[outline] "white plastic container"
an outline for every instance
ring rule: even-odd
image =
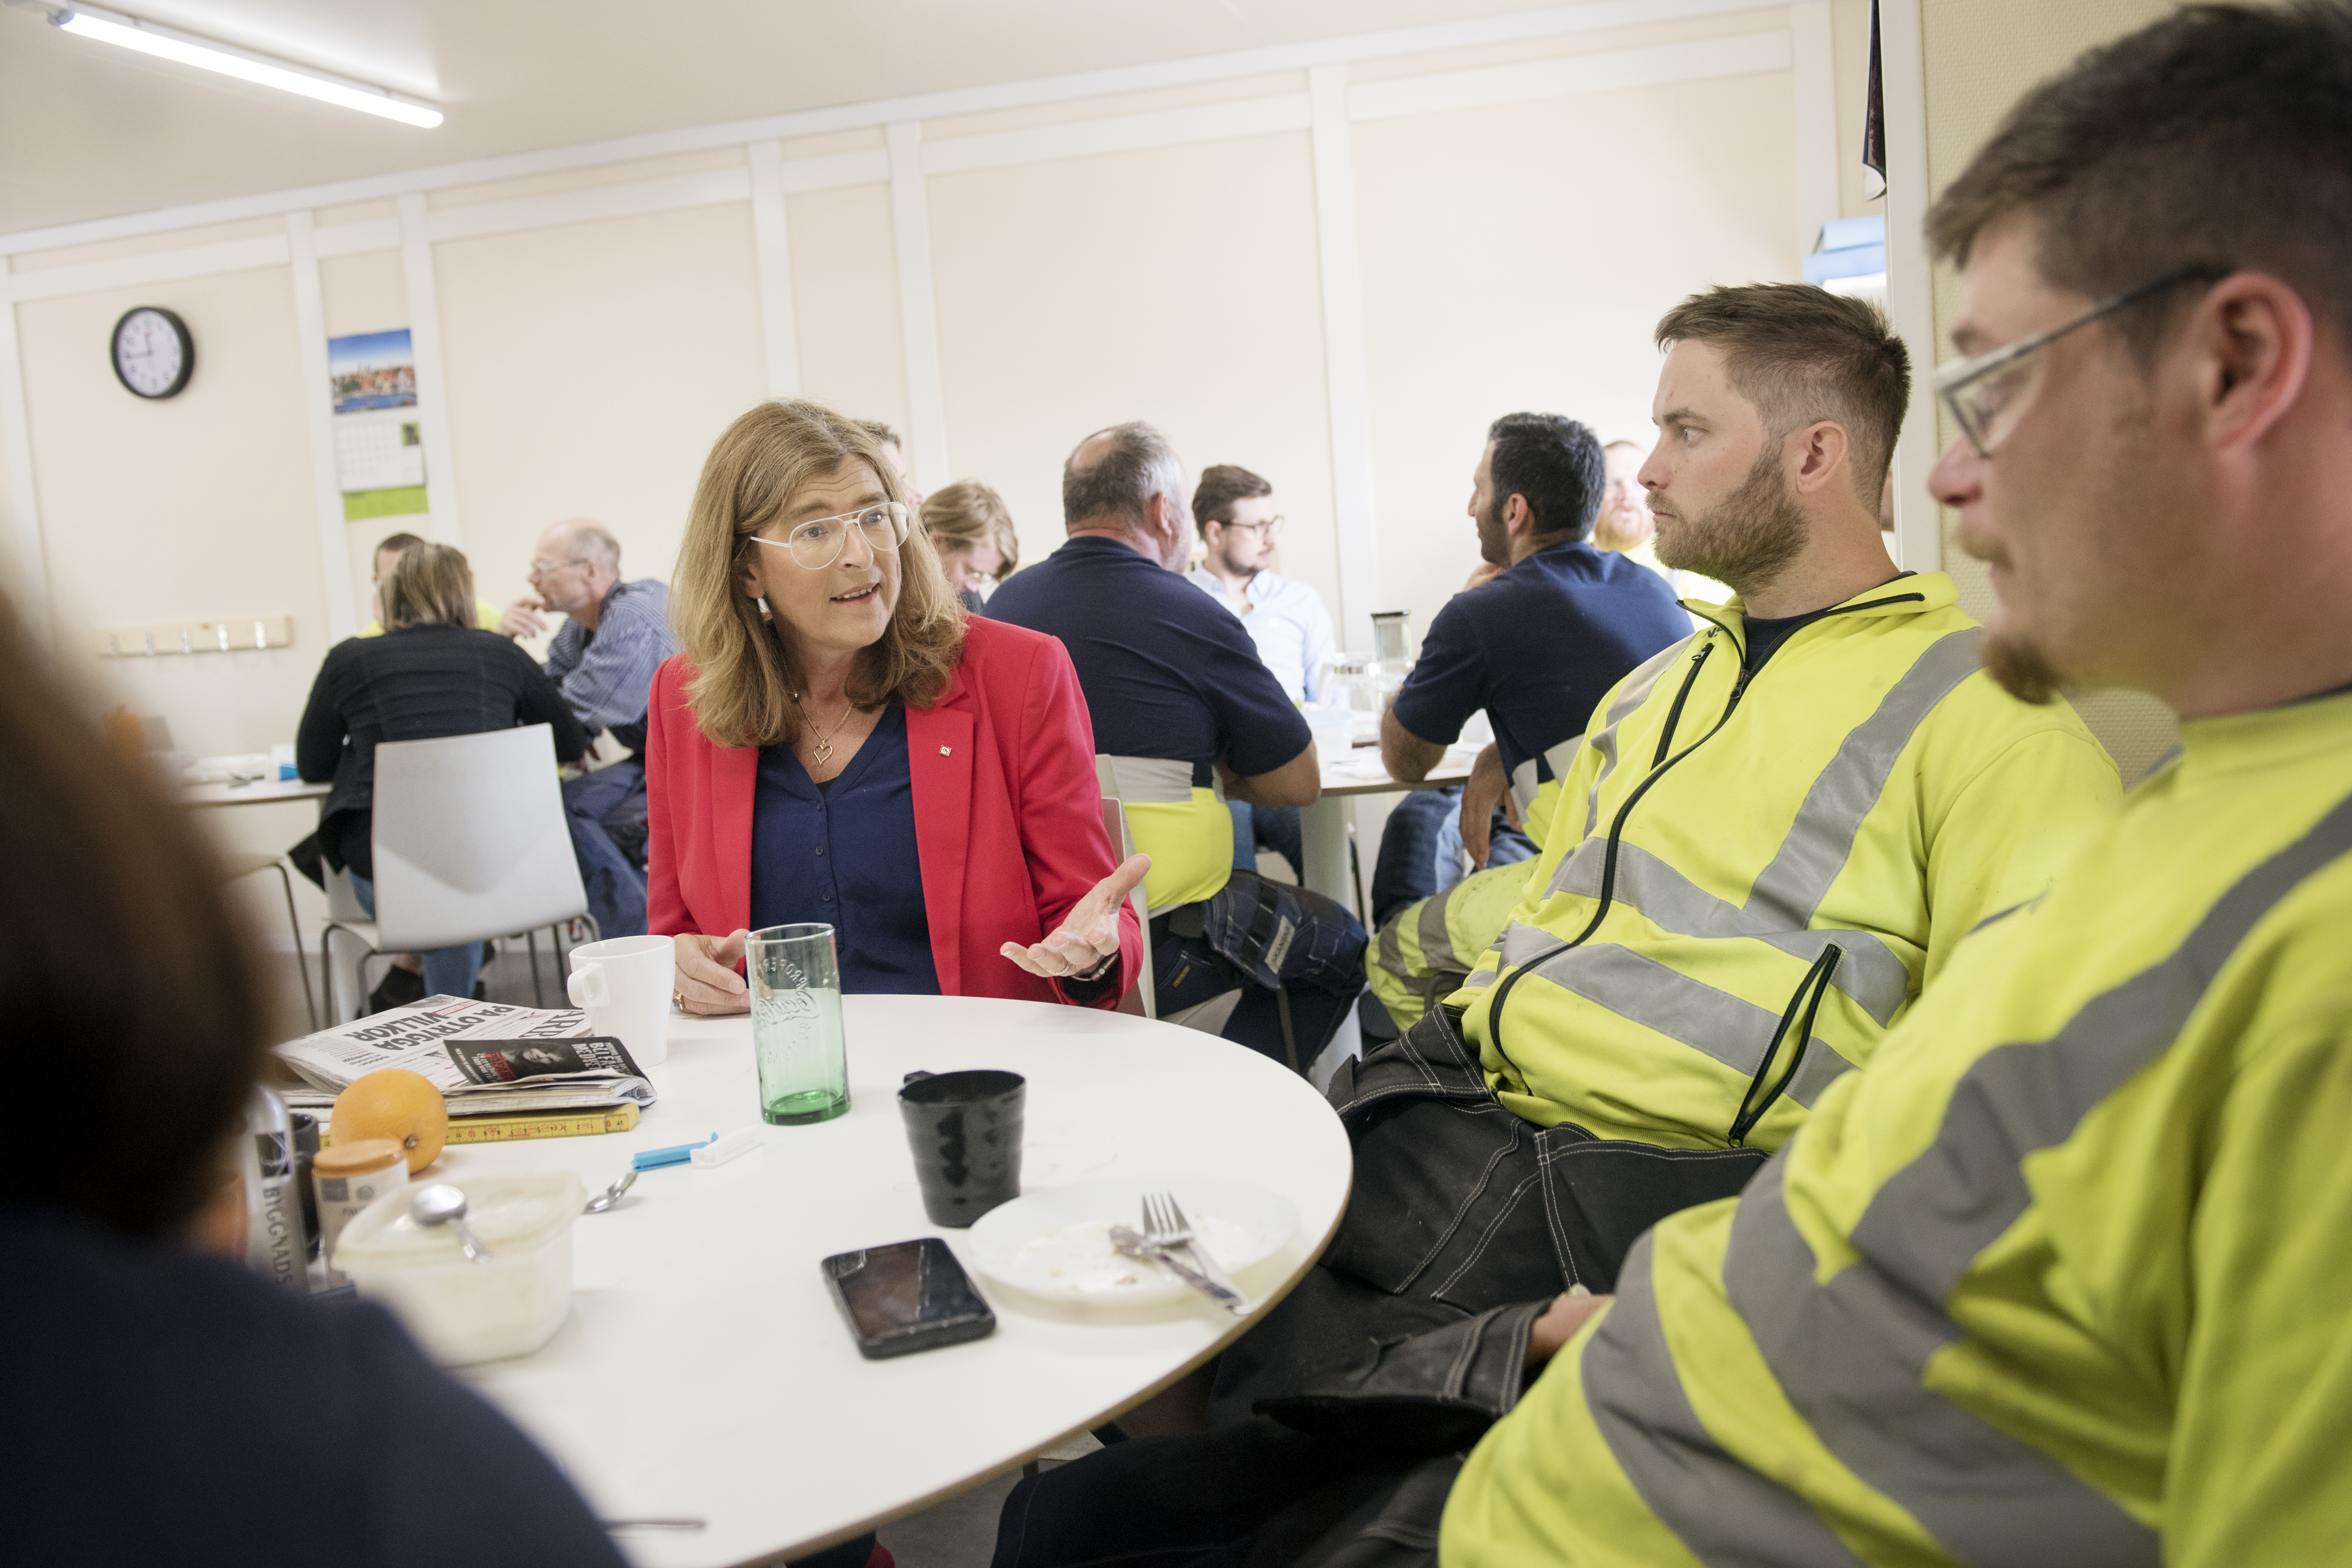
[[[571,1172],[473,1177],[462,1184],[469,1205],[465,1222],[493,1256],[484,1263],[468,1263],[452,1226],[421,1227],[408,1215],[412,1189],[388,1194],[349,1222],[339,1241],[333,1263],[366,1297],[384,1302],[432,1357],[444,1365],[457,1366],[530,1353],[550,1341],[568,1314],[572,1280],[572,1226],[583,1211],[586,1196],[579,1177]]]

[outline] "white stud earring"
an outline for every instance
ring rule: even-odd
[[[762,619],[772,619],[772,614],[764,596],[756,596],[755,600],[760,611]]]

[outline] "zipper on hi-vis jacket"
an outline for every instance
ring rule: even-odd
[[[1728,1144],[1736,1149],[1794,1081],[1809,1047],[1817,1014],[1844,952],[1837,944],[1829,942],[1793,993],[1757,1070],[1752,1077],[1728,1131]],[[1768,1077],[1783,1040],[1789,1037],[1792,1022],[1795,1026],[1795,1043],[1787,1069],[1759,1102],[1750,1104]],[[1801,1019],[1796,1017],[1801,1002],[1804,1005]]]
[[[1662,777],[1724,729],[1735,713],[1745,691],[1764,666],[1748,667],[1745,646],[1727,626],[1695,610],[1712,628],[1690,661],[1690,668],[1670,708],[1650,773],[1632,790],[1612,817],[1605,840],[1602,872],[1595,909],[1581,932],[1534,955],[1502,979],[1488,1007],[1488,1039],[1498,1056],[1524,1085],[1528,1081],[1503,1046],[1502,1013],[1511,990],[1532,970],[1559,953],[1584,944],[1600,927],[1612,904],[1622,832],[1633,809]],[[1713,647],[1718,631],[1739,654],[1742,667],[1720,715],[1709,730],[1681,752],[1666,755],[1685,705]],[[1906,602],[1926,603],[1926,596],[1914,591],[1826,610],[1804,623]],[[1766,664],[1803,627],[1794,626],[1766,656]]]

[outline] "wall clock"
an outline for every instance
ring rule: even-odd
[[[193,341],[184,321],[173,311],[158,307],[137,307],[124,313],[113,329],[110,349],[112,367],[122,385],[136,395],[151,399],[169,398],[184,389],[192,374],[194,358]]]

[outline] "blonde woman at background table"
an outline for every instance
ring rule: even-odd
[[[684,650],[659,670],[649,711],[650,930],[677,936],[677,1003],[690,1013],[745,1012],[749,999],[740,970],[746,930],[808,921],[835,926],[845,991],[982,995],[1112,1007],[1140,964],[1140,931],[1127,896],[1150,863],[1140,855],[1118,865],[1102,823],[1089,716],[1067,653],[1056,639],[965,616],[950,594],[929,540],[912,528],[902,483],[876,438],[859,424],[811,401],[765,402],[737,420],[713,447],[697,489],[670,600]]]

